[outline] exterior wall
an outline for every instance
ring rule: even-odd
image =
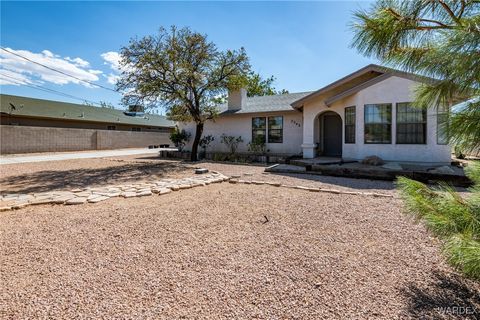
[[[367,156],[376,155],[387,161],[422,162],[437,163],[447,163],[451,161],[451,149],[449,145],[437,145],[437,126],[436,111],[431,107],[427,112],[427,143],[423,145],[396,144],[396,103],[413,101],[413,89],[417,82],[399,77],[391,77],[360,91],[353,95],[336,102],[332,106],[328,107],[324,104],[325,96],[321,96],[314,100],[307,102],[304,106],[303,148],[304,158],[313,158],[316,154],[316,148],[320,141],[318,115],[326,111],[333,111],[339,114],[342,119],[342,158],[347,159],[361,160]],[[364,144],[364,104],[392,103],[392,144]],[[356,106],[356,144],[344,144],[344,107]]]
[[[134,128],[140,127],[142,131],[169,132],[174,128],[162,127],[150,127],[138,125],[133,125],[114,123],[99,122],[79,121],[75,121],[58,119],[38,118],[34,118],[11,115],[6,114],[2,114],[0,118],[0,125],[7,125],[30,126],[44,127],[65,128],[74,128],[91,129],[106,130],[108,126],[115,126],[115,130],[122,131],[130,131]]]
[[[0,125],[0,154],[6,154],[19,153],[42,152],[75,151],[86,150],[111,149],[137,147],[147,147],[150,145],[171,144],[168,133],[154,132],[140,132],[118,131],[63,128],[31,127],[25,126],[8,126]]]
[[[271,153],[287,154],[292,155],[297,154],[301,154],[302,134],[302,113],[298,111],[292,111],[290,112],[275,112],[265,113],[245,114],[229,115],[220,117],[212,121],[208,121],[205,125],[203,135],[212,135],[215,139],[209,147],[207,151],[220,152],[224,152],[228,151],[225,145],[221,143],[221,135],[241,136],[244,142],[239,145],[238,152],[248,152],[247,144],[252,140],[252,117],[283,116],[283,143],[267,143],[267,149]],[[190,150],[195,133],[195,126],[193,122],[186,124],[180,124],[179,127],[184,129],[192,134],[190,142],[185,148]]]

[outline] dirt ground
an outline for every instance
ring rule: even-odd
[[[101,203],[77,206],[43,205],[0,213],[0,318],[12,319],[27,318],[164,318],[357,319],[455,319],[446,307],[462,307],[480,314],[480,285],[461,277],[447,265],[436,240],[403,213],[400,199],[310,192],[270,186],[221,183],[157,196],[127,199],[115,198]],[[116,179],[142,179],[146,176],[192,176],[192,165],[136,157],[124,159],[68,161],[2,166],[1,187],[21,191],[70,185],[71,181],[100,184]],[[262,167],[207,163],[200,166],[214,168],[227,175],[248,173],[256,179],[275,180],[297,185],[328,186],[341,189],[380,190],[394,195],[393,184],[386,182],[302,175],[281,176],[263,173]],[[38,184],[29,186],[28,180]]]

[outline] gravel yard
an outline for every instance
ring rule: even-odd
[[[480,312],[480,285],[459,276],[446,263],[440,251],[438,242],[420,225],[415,224],[401,213],[402,204],[398,197],[390,198],[322,193],[262,185],[221,183],[162,195],[129,199],[117,198],[97,204],[86,204],[74,207],[55,205],[41,205],[0,213],[0,318],[14,319],[23,318],[225,318],[372,319],[376,318],[403,319],[414,318],[449,319],[454,317],[440,308],[457,306]],[[71,178],[78,183],[101,184],[116,178],[124,181],[148,179],[153,175],[160,177],[192,176],[192,165],[135,156],[116,159],[96,159],[2,166],[0,186],[10,191],[71,186]],[[247,174],[258,180],[280,181],[286,184],[330,187],[338,189],[373,190],[395,194],[392,183],[320,176],[263,174],[263,167],[206,163],[200,166],[217,170],[227,175]],[[38,183],[33,188],[23,179]],[[61,176],[68,178],[61,184]]]

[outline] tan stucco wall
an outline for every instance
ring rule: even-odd
[[[154,132],[140,132],[118,131],[83,129],[61,128],[34,127],[24,126],[10,126],[0,125],[0,151],[2,154],[42,152],[70,151],[140,147],[147,147],[150,145],[171,144],[168,133]]]
[[[304,157],[310,158],[315,156],[315,147],[320,141],[318,115],[326,111],[333,111],[339,114],[344,125],[344,108],[350,106],[356,106],[356,144],[344,144],[344,127],[342,132],[342,158],[359,160],[371,155],[377,155],[385,160],[394,161],[445,163],[450,162],[451,154],[451,148],[447,145],[438,145],[436,133],[437,129],[436,111],[431,107],[427,112],[427,143],[423,145],[416,145],[396,144],[396,103],[413,101],[413,91],[417,83],[408,79],[397,77],[391,77],[360,91],[353,95],[336,102],[329,107],[324,104],[325,96],[320,96],[304,105],[303,114],[303,135]],[[364,104],[392,103],[392,144],[364,144]]]
[[[213,135],[215,139],[208,149],[209,151],[224,152],[228,151],[225,145],[220,142],[222,134],[234,136],[241,136],[244,142],[240,144],[238,152],[248,152],[247,144],[252,140],[252,117],[283,116],[283,143],[267,143],[267,148],[271,153],[294,154],[300,154],[302,151],[301,147],[302,141],[302,113],[298,111],[291,112],[277,112],[267,113],[241,114],[218,117],[215,121],[208,121],[205,126],[203,135]],[[192,134],[191,141],[185,148],[191,149],[191,143],[193,140],[195,132],[195,127],[192,122],[187,124],[179,124],[179,128],[184,128]]]

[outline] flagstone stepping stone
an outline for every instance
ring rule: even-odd
[[[76,198],[76,196],[72,194],[73,195],[67,195],[56,197],[52,199],[52,203],[58,204],[62,204],[71,199]]]
[[[87,197],[91,195],[93,193],[91,192],[85,191],[83,192],[75,193],[76,196],[81,197]]]
[[[179,184],[179,189],[188,189],[192,188],[192,185],[188,184],[181,184],[180,186]]]
[[[125,192],[120,195],[125,198],[129,198],[136,197],[137,193],[136,192],[132,192],[128,191],[130,192]]]
[[[139,197],[144,196],[151,196],[152,194],[153,193],[149,190],[147,191],[145,191],[139,192],[135,195]]]
[[[204,168],[198,168],[196,169],[195,170],[195,174],[204,174],[208,173],[208,169]]]
[[[70,205],[76,205],[85,203],[87,200],[87,198],[85,197],[77,197],[66,201],[65,204]]]
[[[103,201],[111,198],[107,197],[108,196],[98,196],[100,197],[96,197],[92,199],[88,199],[86,200],[90,203],[97,203],[101,201]]]
[[[179,191],[180,190],[179,186],[175,185],[168,187],[173,191]]]
[[[10,206],[3,206],[1,207],[0,208],[0,212],[11,210],[12,210],[12,207]]]
[[[84,189],[74,188],[76,189],[72,189],[71,192],[75,193],[80,192],[84,191],[82,190]]]
[[[172,190],[167,188],[162,188],[164,189],[160,189],[158,193],[160,195],[162,195],[167,194],[172,192]]]

